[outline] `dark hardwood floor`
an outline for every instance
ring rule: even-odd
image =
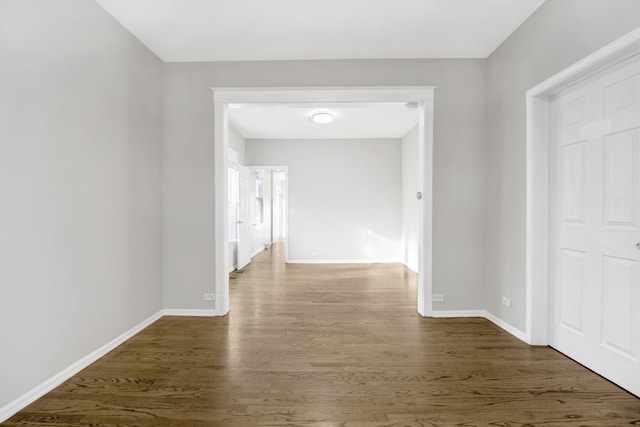
[[[246,270],[234,274],[231,283],[231,313],[223,318],[164,317],[121,346],[15,416],[1,426],[274,426],[566,426],[609,426],[640,425],[640,400],[550,348],[530,347],[483,319],[422,319],[416,313],[415,276],[400,265],[283,265],[281,244],[260,254]]]

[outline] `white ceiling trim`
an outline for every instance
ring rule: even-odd
[[[339,87],[264,87],[258,88],[212,87],[214,102],[235,104],[246,103],[284,104],[305,103],[348,103],[355,99],[362,103],[399,102],[405,102],[409,100],[415,100],[432,99],[437,86],[388,86],[382,87],[355,86],[347,88]]]
[[[364,86],[347,88],[333,87],[322,88],[316,87],[301,87],[293,91],[289,88],[212,88],[215,103],[229,103],[228,113],[231,125],[244,137],[250,139],[316,139],[401,138],[417,124],[417,113],[408,111],[405,106],[407,99],[412,100],[432,99],[436,86],[389,86],[381,88]],[[312,124],[307,118],[312,112],[323,109],[330,110],[336,114],[337,120],[327,125]],[[357,98],[358,102],[349,101]]]

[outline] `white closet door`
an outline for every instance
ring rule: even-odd
[[[550,340],[553,347],[635,394],[640,396],[640,62],[636,59],[604,72],[579,86],[567,90],[556,97],[551,106],[551,133],[553,140],[551,155],[551,188],[553,196],[551,207],[551,281]]]

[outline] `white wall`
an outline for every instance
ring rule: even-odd
[[[447,294],[441,310],[483,309],[484,277],[484,161],[485,60],[329,60],[325,61],[289,61],[189,63],[165,63],[163,188],[164,272],[164,301],[168,308],[212,308],[212,304],[202,301],[202,292],[210,292],[214,278],[213,211],[213,106],[210,87],[245,87],[249,86],[292,87],[319,86],[436,85],[434,144],[434,233],[433,240],[434,262],[433,278],[435,292]]]
[[[237,163],[244,165],[245,163],[245,139],[236,129],[229,125],[228,130],[228,144],[230,148],[234,150],[238,154]]]
[[[246,158],[248,163],[254,165],[277,165],[288,166],[289,210],[289,232],[288,237],[290,261],[353,260],[400,260],[401,222],[401,173],[400,140],[388,139],[363,140],[359,139],[335,140],[254,140],[248,139],[246,145]]]
[[[418,265],[419,242],[418,236],[419,230],[419,214],[418,216],[419,201],[416,196],[419,189],[418,176],[418,127],[416,126],[403,137],[401,143],[402,165],[402,262],[413,271],[418,272],[419,264]]]
[[[520,330],[525,329],[525,91],[640,25],[640,0],[549,0],[504,43],[488,58],[488,81],[486,119],[488,125],[486,159],[488,178],[484,197],[487,201],[485,214],[487,234],[485,251],[487,295],[486,304],[489,311]],[[511,309],[501,305],[501,295],[511,298]]]
[[[160,310],[162,301],[162,260],[161,219],[162,63],[94,2],[83,0],[2,0],[0,8],[0,212],[0,408]]]
[[[286,194],[286,173],[283,171],[274,171],[272,176],[273,182],[272,206],[273,218],[272,243],[276,243],[280,239],[286,237],[286,213],[287,209]]]

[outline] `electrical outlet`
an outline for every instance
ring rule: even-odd
[[[204,293],[203,299],[206,301],[214,301],[215,299],[215,294],[213,293]]]
[[[316,257],[319,256],[319,252],[317,251],[312,251],[311,254],[312,257]]]
[[[502,304],[505,306],[510,308],[511,306],[511,300],[508,298],[503,296],[502,299]]]
[[[432,301],[435,302],[444,302],[444,295],[442,294],[433,294],[432,297]]]

